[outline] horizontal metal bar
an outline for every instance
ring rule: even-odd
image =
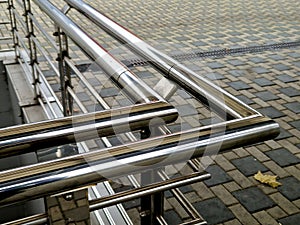
[[[137,188],[127,191],[122,192],[109,196],[103,197],[99,199],[91,200],[90,203],[90,208],[91,210],[95,210],[106,207],[132,200],[138,198],[152,194],[175,188],[197,182],[202,181],[211,177],[211,175],[206,173],[207,174],[199,173],[194,173],[188,175],[163,181],[156,183],[144,186],[144,187]]]
[[[0,173],[0,205],[12,204],[16,202],[38,198],[45,195],[49,195],[70,190],[105,180],[107,177],[111,178],[133,173],[139,172],[146,169],[167,165],[174,163],[181,162],[188,156],[191,158],[199,157],[204,154],[207,155],[216,154],[216,146],[222,151],[266,140],[277,136],[279,132],[279,128],[278,124],[271,120],[263,117],[252,117],[247,119],[232,121],[220,125],[208,126],[174,134],[146,139],[142,141],[100,150],[37,164],[1,172]]]
[[[49,35],[37,20],[32,14],[33,13],[28,13],[28,14],[30,18],[33,22],[33,24],[37,27],[39,32],[40,32],[45,36],[47,41],[49,42],[47,43],[50,43],[53,48],[58,51],[59,49],[53,38]]]
[[[133,50],[133,51],[149,61],[156,68],[164,73],[170,79],[172,79],[183,87],[204,103],[218,112],[224,116],[224,111],[230,119],[249,116],[258,113],[217,86],[184,66],[177,61],[154,48],[114,21],[110,19],[86,3],[81,0],[65,0],[69,5],[85,15],[88,18],[108,33]]]
[[[83,75],[77,68],[74,64],[70,58],[66,57],[64,59],[67,64],[70,68],[70,69],[74,71],[77,77],[80,79],[90,92],[96,99],[101,105],[103,107],[107,109],[109,108],[109,106],[104,100],[93,87]]]
[[[211,174],[198,173],[194,173],[188,175],[156,183],[142,187],[133,189],[128,191],[121,192],[108,196],[102,197],[98,199],[94,199],[89,201],[90,211],[94,211],[103,208],[107,207],[128,201],[139,198],[146,195],[153,194],[159,192],[164,191],[197,182],[202,181],[211,177]],[[2,224],[0,225],[14,225],[29,224],[33,225],[40,224],[47,222],[47,214],[38,214],[32,216]]]
[[[207,225],[207,222],[200,219],[194,219],[194,220],[179,224],[180,225]]]
[[[141,129],[148,126],[150,121],[154,118],[160,118],[167,123],[175,121],[178,115],[177,111],[175,108],[164,102],[153,102],[126,107],[82,115],[62,118],[35,123],[0,129],[0,156],[2,157],[25,153],[25,152],[34,151],[40,148],[50,147],[73,142],[87,140],[95,137],[95,133],[101,137],[115,134],[115,132],[126,132],[133,130]]]
[[[47,223],[48,219],[47,215],[45,214],[35,214],[37,215],[30,216],[20,219],[4,223],[0,224],[3,225],[36,225],[43,224]]]
[[[120,84],[127,94],[137,102],[149,102],[156,99],[163,100],[161,97],[130,71],[123,64],[117,60],[104,49],[89,36],[77,25],[71,20],[52,4],[46,0],[33,0],[55,23],[77,44],[88,56],[94,60],[96,64],[100,66],[105,72]]]

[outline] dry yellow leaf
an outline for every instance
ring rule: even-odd
[[[278,187],[278,186],[282,185],[281,183],[276,181],[277,176],[268,175],[264,175],[260,172],[262,171],[258,171],[258,173],[254,175],[254,178],[262,183],[267,184],[274,188]]]

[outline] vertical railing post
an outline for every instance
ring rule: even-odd
[[[61,96],[64,113],[65,117],[66,116],[72,115],[73,111],[73,103],[72,96],[68,94],[68,88],[72,88],[71,78],[71,74],[70,69],[64,60],[65,57],[69,57],[68,43],[68,39],[65,33],[58,27],[57,26],[55,34],[53,35],[57,36],[57,40],[59,47],[58,57],[57,60],[59,64],[60,81],[61,89]]]
[[[37,48],[35,43],[32,38],[35,38],[33,22],[29,15],[30,13],[32,16],[31,8],[31,4],[30,0],[23,0],[24,10],[24,15],[25,19],[26,29],[27,32],[26,37],[28,40],[28,45],[30,52],[30,62],[32,77],[32,84],[34,88],[35,99],[36,98],[37,99],[41,97],[40,92],[38,87],[39,79],[39,75],[36,70],[36,64],[38,64],[37,53]]]
[[[15,51],[15,55],[16,59],[20,57],[18,52],[18,48],[19,44],[18,38],[16,34],[17,30],[16,18],[14,14],[13,10],[15,10],[14,4],[13,0],[8,0],[8,7],[10,20],[12,36],[13,38],[13,46]]]

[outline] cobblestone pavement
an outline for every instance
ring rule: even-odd
[[[257,53],[234,54],[222,57],[192,58],[181,58],[182,63],[211,80],[242,101],[278,122],[281,127],[281,133],[276,139],[219,154],[207,169],[213,177],[209,180],[180,188],[203,217],[210,224],[239,225],[270,224],[297,225],[300,218],[300,47],[264,51]],[[268,44],[300,41],[300,2],[296,0],[248,0],[225,1],[211,0],[166,0],[158,1],[118,0],[102,1],[88,1],[95,7],[161,50],[170,54],[178,54],[226,48],[245,47]],[[96,38],[103,46],[123,59],[137,57],[123,52],[123,48],[119,43],[71,10],[70,16]],[[177,224],[188,220],[188,214],[180,208],[171,193],[166,192],[165,216],[169,224]],[[277,175],[282,185],[276,189],[258,183],[252,176],[259,170],[267,174]],[[150,73],[147,67],[140,66],[132,69],[150,85],[158,79]],[[125,203],[125,208],[134,221],[138,215],[137,201]],[[180,90],[172,100],[179,106],[193,101]],[[72,45],[72,58],[82,64],[88,61],[76,47]],[[102,96],[109,100],[111,94],[116,96],[115,90],[110,83],[102,89]],[[91,81],[96,86],[103,81],[90,76]],[[200,115],[199,124],[205,124],[209,118]],[[184,124],[188,129],[194,120],[187,119]],[[121,97],[118,104],[123,105],[129,104]],[[55,0],[54,3],[62,8],[64,2]],[[185,108],[181,112],[187,116],[190,112]],[[81,98],[89,98],[82,94]],[[185,166],[186,171],[192,170]]]
[[[212,175],[212,179],[182,188],[187,197],[209,224],[222,224],[226,225],[241,224],[285,224],[297,224],[300,218],[300,115],[300,48],[290,48],[251,54],[232,55],[223,57],[187,60],[180,61],[195,71],[211,79],[226,90],[262,113],[269,116],[279,123],[281,127],[281,135],[274,140],[243,148],[235,149],[227,153],[218,155],[212,165],[207,168]],[[295,0],[287,1],[262,1],[204,1],[128,1],[91,1],[92,5],[120,23],[148,42],[153,44],[169,54],[197,51],[204,51],[221,48],[233,48],[239,46],[245,47],[256,45],[296,41],[300,41],[300,2]],[[177,224],[187,219],[188,215],[178,205],[170,193],[166,193],[165,216],[169,224]],[[253,176],[258,170],[278,176],[279,180],[283,185],[276,190],[261,184],[254,180]],[[104,43],[112,50],[119,48],[117,42],[104,35],[98,38],[100,43]],[[139,215],[134,203],[125,205],[132,217]],[[86,24],[92,32],[99,32],[90,25]]]

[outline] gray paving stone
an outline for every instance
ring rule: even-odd
[[[234,197],[236,197],[239,201],[248,211],[252,213],[269,208],[270,208],[276,205],[275,202],[262,192],[259,188],[255,187],[251,187],[246,189],[240,190],[233,192]]]
[[[258,74],[260,74],[269,73],[270,71],[263,67],[255,67],[250,69]]]
[[[236,90],[244,90],[252,88],[249,86],[249,85],[242,81],[237,81],[233,82],[229,82],[228,85],[229,85]]]
[[[290,122],[288,123],[297,129],[300,130],[300,120],[295,121]]]
[[[286,74],[281,75],[275,77],[277,78],[277,79],[285,83],[294,82],[299,81],[297,79]]]
[[[265,115],[273,119],[277,118],[282,117],[285,115],[280,111],[271,106],[269,107],[262,108],[257,110],[264,115]]]
[[[275,141],[284,139],[294,136],[292,135],[287,131],[281,127],[280,128],[280,134],[274,139],[277,140]]]
[[[300,218],[300,213],[296,214],[283,218],[279,220],[279,223],[283,225],[294,225],[299,224]]]
[[[299,68],[300,68],[300,62],[293,62],[292,64]]]
[[[186,123],[183,123],[179,124],[169,125],[168,128],[173,132],[179,132],[185,130],[191,129],[192,128],[190,124]]]
[[[233,59],[235,60],[229,60],[228,63],[232,64],[234,66],[239,66],[247,64],[246,63],[238,59]]]
[[[193,205],[208,223],[208,225],[212,225],[222,223],[230,220],[234,218],[233,214],[225,205],[219,198],[213,198],[211,199],[210,199],[195,203]]]
[[[266,59],[259,57],[250,57],[249,60],[255,63],[262,63],[266,62]]]
[[[274,85],[275,83],[265,78],[257,78],[253,80],[254,82],[258,84],[258,85],[262,87],[267,86]]]
[[[209,62],[211,63],[207,63],[207,67],[208,66],[212,69],[218,69],[226,67],[222,64],[218,62]]]
[[[60,92],[61,91],[60,86],[61,88],[60,84],[52,84],[50,85],[54,92]]]
[[[178,111],[180,116],[186,116],[197,115],[197,111],[189,104],[184,104],[186,105],[182,105],[176,106],[176,108]]]
[[[279,97],[268,91],[263,91],[261,92],[256,92],[255,95],[261,99],[265,101],[275,100],[279,99]]]
[[[204,46],[208,45],[208,44],[202,41],[198,41],[191,43],[196,46]]]
[[[290,176],[292,177],[287,177],[279,180],[280,183],[282,183],[282,185],[278,187],[278,191],[282,193],[285,197],[291,201],[292,201],[296,200],[300,198],[300,181],[294,177]]]
[[[114,87],[110,87],[112,88],[104,88],[100,90],[100,95],[103,97],[116,96],[118,95],[120,91],[116,88]]]
[[[229,70],[229,73],[234,76],[236,77],[245,76],[247,74],[246,71],[242,70]]]
[[[87,93],[83,92],[79,92],[81,93],[76,93],[77,97],[82,101],[89,101],[90,99],[90,97]]]
[[[264,153],[267,155],[274,161],[279,165],[282,167],[291,165],[295,164],[300,163],[300,159],[292,154],[291,152],[287,150],[282,148],[283,149],[279,149],[266,152]]]
[[[232,179],[222,168],[217,165],[210,165],[206,170],[207,172],[211,174],[211,178],[203,182],[209,187],[224,183],[231,181],[232,181]]]
[[[269,55],[270,58],[277,61],[281,60],[285,60],[283,59],[285,58],[279,55],[275,54],[273,55]]]
[[[274,68],[280,71],[290,70],[292,68],[288,66],[280,63],[278,64],[272,65]]]
[[[283,105],[288,108],[290,110],[297,114],[300,113],[300,103],[298,102],[291,102],[293,103],[288,103]]]
[[[286,88],[282,88],[278,89],[280,92],[290,97],[300,96],[300,91],[296,89],[293,87],[288,87]]]
[[[144,71],[140,72],[136,72],[135,74],[139,76],[140,78],[144,79],[148,78],[153,77],[153,74],[147,71]]]
[[[183,222],[177,213],[173,210],[169,210],[169,211],[164,212],[164,216],[163,216],[167,223],[168,224],[179,224]]]
[[[100,81],[96,78],[91,78],[87,80],[90,81],[88,82],[94,86],[98,86],[101,85]]]
[[[236,96],[237,98],[243,102],[248,105],[251,104],[255,103],[250,99],[247,97],[243,95],[238,95],[240,96]]]
[[[182,89],[178,89],[177,92],[182,98],[187,99],[192,97],[187,93],[187,92]]]
[[[247,156],[247,157],[236,159],[235,159],[231,161],[238,169],[240,171],[246,176],[248,176],[253,175],[259,171],[263,172],[268,171],[268,167],[267,169],[265,166],[252,156]]]
[[[222,75],[216,72],[212,73],[208,73],[205,75],[208,79],[213,80],[218,80],[226,78]]]

